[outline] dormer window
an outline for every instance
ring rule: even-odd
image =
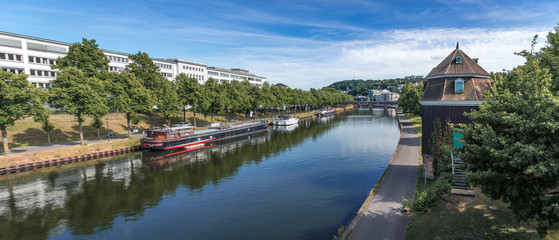
[[[456,59],[456,63],[462,63],[462,57],[461,56],[457,56]]]
[[[456,94],[461,93],[465,92],[464,91],[464,80],[460,78],[456,80],[455,81],[455,92]]]

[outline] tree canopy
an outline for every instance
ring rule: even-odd
[[[399,85],[413,83],[418,82],[422,82],[426,79],[422,78],[415,78],[411,79],[396,79],[374,80],[345,80],[333,83],[327,86],[341,91],[348,91],[348,94],[355,96],[362,96],[367,95],[369,91],[374,89],[379,90],[386,89],[392,92],[396,92]]]
[[[67,55],[63,57],[59,57],[56,65],[50,66],[54,69],[62,70],[68,67],[74,67],[81,70],[84,74],[88,77],[98,76],[100,73],[108,71],[109,61],[103,52],[99,50],[98,46],[94,39],[88,40],[83,38],[81,43],[75,43],[70,46]]]
[[[403,86],[398,102],[398,106],[402,108],[403,112],[417,115],[421,115],[422,111],[422,107],[419,101],[423,94],[423,82],[418,85],[411,85],[407,84]]]
[[[44,101],[46,98],[46,93],[36,88],[27,80],[27,75],[23,74],[16,75],[10,72],[4,71],[0,71],[0,129],[2,132],[2,136],[4,151],[5,154],[9,153],[7,127],[14,125],[16,121],[29,116],[39,116],[46,115],[47,110],[44,106]]]
[[[82,145],[84,142],[82,124],[85,120],[84,118],[86,115],[95,116],[103,116],[110,110],[107,106],[107,95],[102,81],[95,76],[89,77],[79,69],[75,67],[67,67],[61,71],[53,82],[51,102],[55,107],[64,109],[64,111],[76,116],[79,124],[80,140]]]
[[[483,193],[494,199],[500,199],[510,203],[510,207],[518,218],[524,220],[534,218],[540,223],[539,232],[544,233],[546,227],[559,221],[559,160],[559,94],[555,89],[557,77],[552,75],[543,59],[557,59],[559,55],[557,51],[549,51],[549,49],[556,49],[558,41],[549,41],[557,38],[557,27],[555,32],[548,35],[548,45],[539,52],[523,51],[517,54],[526,58],[525,64],[517,67],[510,71],[495,76],[493,90],[485,96],[484,103],[479,110],[467,115],[474,122],[464,128],[464,152],[460,155],[469,165],[469,177],[472,183],[481,186]]]
[[[108,102],[111,107],[117,108],[122,112],[126,114],[128,134],[130,138],[131,136],[130,121],[132,116],[136,113],[145,113],[150,112],[154,102],[150,91],[143,87],[140,82],[136,80],[134,74],[128,72],[120,73],[116,73],[108,73],[103,76],[107,90],[110,94]]]

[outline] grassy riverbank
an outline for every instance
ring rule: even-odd
[[[0,155],[0,167],[3,167],[28,163],[56,158],[80,155],[100,151],[129,147],[139,145],[141,139],[137,138],[131,138],[129,139],[116,139],[109,142],[103,142],[87,144],[82,146],[78,145],[26,153],[14,153],[7,155]],[[40,124],[34,122],[31,118],[19,121],[16,125],[9,129],[10,135],[16,135],[11,139],[15,139],[20,142],[15,144],[21,147],[30,146],[35,146],[48,144],[46,134],[40,128]],[[52,121],[58,129],[51,133],[51,139],[56,138],[56,143],[75,141],[79,139],[78,132],[69,133],[75,128],[77,128],[77,123],[71,115],[62,114],[53,116]],[[109,114],[111,129],[118,135],[122,135],[127,134],[126,125],[126,120],[123,115]],[[142,115],[142,121],[138,126],[139,132],[143,131],[150,126],[162,125],[162,119],[159,118]],[[308,118],[314,116],[315,112],[301,112],[293,115],[299,118]],[[86,127],[87,136],[97,138],[97,130],[90,127]],[[197,117],[199,125],[209,124],[210,116],[206,118],[198,119],[199,113]],[[231,125],[242,123],[251,119],[237,119],[239,120],[230,122]],[[214,121],[225,121],[225,116],[214,116]],[[269,117],[259,118],[259,120],[268,120],[269,122],[273,119]],[[103,130],[106,135],[106,128],[101,130],[102,138],[104,137]],[[175,117],[174,122],[182,121],[179,117]],[[192,113],[187,113],[187,115],[192,121]],[[89,123],[92,119],[87,119],[85,123]],[[343,108],[338,108],[337,111],[343,111]],[[28,134],[25,138],[21,135]]]
[[[36,152],[22,153],[14,153],[7,155],[0,155],[0,167],[3,167],[28,163],[47,160],[55,158],[67,157],[86,154],[94,152],[116,149],[130,147],[138,145],[140,142],[140,138],[131,138],[129,139],[116,139],[111,141],[81,145],[70,146],[61,148],[37,151]]]
[[[475,197],[470,197],[452,196],[448,198],[448,202],[444,202],[424,213],[414,212],[410,213],[410,222],[407,231],[406,239],[514,239],[541,239],[536,231],[537,223],[534,221],[524,222],[520,222],[516,220],[511,210],[507,208],[508,204],[498,200],[492,200],[481,193],[480,188],[474,188],[475,193]],[[418,132],[421,137],[422,132],[421,117],[416,115],[408,115],[408,117]],[[421,156],[420,157],[420,170],[415,191],[423,189],[424,185]],[[559,239],[559,229],[551,229],[545,239]],[[488,208],[490,206],[496,206],[500,209],[495,211]],[[431,181],[427,181],[428,186]]]
[[[46,132],[41,129],[41,123],[34,122],[32,118],[28,118],[18,121],[15,125],[7,128],[8,134],[8,139],[10,148],[45,145],[49,144]],[[87,117],[83,124],[84,138],[87,139],[105,138],[107,134],[107,117],[109,120],[109,128],[117,135],[127,135],[127,122],[124,114],[111,113],[102,118],[104,126],[99,129],[99,136],[97,129],[91,126],[94,119]],[[65,114],[53,114],[50,119],[56,130],[50,133],[51,143],[59,143],[75,141],[79,140],[78,122],[73,115]],[[156,114],[151,115],[138,114],[140,122],[136,127],[140,133],[151,126],[160,126],[164,123],[162,117]],[[201,126],[208,125],[212,119],[209,115],[205,117],[198,113],[196,117],[197,125]],[[182,114],[171,118],[172,123],[176,123],[182,121]],[[225,117],[221,116],[213,116],[214,122],[225,121]],[[187,112],[187,119],[193,123],[193,112]]]

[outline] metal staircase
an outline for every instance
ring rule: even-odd
[[[452,181],[453,188],[466,189],[470,189],[469,183],[466,178],[464,171],[465,170],[467,166],[464,162],[464,161],[457,157],[455,157],[453,153],[451,153],[452,165],[453,183]]]

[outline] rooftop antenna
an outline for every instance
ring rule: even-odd
[[[456,49],[459,49],[459,42],[457,42],[456,47]]]

